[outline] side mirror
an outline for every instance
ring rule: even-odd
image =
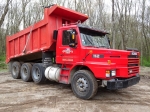
[[[69,33],[70,37],[70,42],[69,47],[74,47],[75,48],[77,44],[76,41],[76,35],[77,33],[75,29],[71,29],[66,31]]]
[[[58,30],[54,30],[53,33],[53,39],[56,40],[57,40]]]

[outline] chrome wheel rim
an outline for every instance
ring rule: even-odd
[[[87,91],[88,87],[88,84],[86,79],[84,78],[79,78],[76,83],[77,88],[80,92],[84,92]]]

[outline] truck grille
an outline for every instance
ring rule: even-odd
[[[128,67],[137,66],[139,65],[139,59],[138,58],[136,59],[128,59]]]
[[[129,66],[128,71],[129,76],[131,74],[135,74],[139,73],[139,67],[130,67]]]
[[[129,74],[134,74],[139,72],[139,58],[136,58],[132,59],[128,59],[128,74],[131,75]]]
[[[138,58],[140,56],[136,55],[128,55],[128,58]]]

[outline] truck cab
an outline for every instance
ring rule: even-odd
[[[139,52],[132,50],[133,51],[111,49],[109,39],[107,35],[109,33],[102,31],[98,30],[85,26],[80,25],[82,24],[77,24],[79,25],[65,26],[63,27],[58,30],[57,44],[56,47],[56,63],[67,64],[71,64],[72,66],[73,67],[77,65],[84,65],[90,69],[91,69],[94,74],[95,74],[96,78],[108,79],[115,76],[115,77],[126,78],[134,76],[138,74],[139,70]],[[113,71],[113,72],[112,76],[107,74],[108,70]],[[121,72],[117,69],[128,69],[125,71]],[[100,69],[101,73],[102,74],[97,73]],[[133,69],[131,68],[136,67]]]
[[[62,27],[58,29],[57,41],[56,50],[56,63],[59,63],[68,68],[69,72],[65,72],[68,77],[69,77],[66,81],[67,84],[74,82],[72,78],[76,72],[74,71],[80,71],[81,69],[81,75],[83,71],[84,70],[90,72],[94,76],[96,80],[100,82],[101,84],[102,85],[107,87],[107,89],[114,90],[128,87],[129,86],[133,85],[139,82],[140,79],[139,74],[139,53],[138,51],[133,49],[127,50],[121,50],[111,49],[110,47],[110,43],[109,39],[107,35],[108,33],[104,31],[99,30],[80,24],[76,24],[78,25],[67,25]],[[86,91],[86,89],[82,89],[87,87],[90,85],[87,85],[86,78],[83,78],[83,76],[79,76],[77,82],[71,85],[77,85],[78,85],[74,91],[76,92],[78,90],[82,90]]]

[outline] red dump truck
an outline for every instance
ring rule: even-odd
[[[72,90],[75,95],[79,98],[84,99],[89,99],[93,97],[96,93],[99,86],[103,86],[110,90],[114,90],[128,87],[134,85],[138,83],[140,79],[139,74],[139,53],[136,49],[118,50],[110,48],[110,44],[107,32],[96,29],[82,24],[82,23],[88,19],[88,16],[84,14],[56,5],[44,8],[44,19],[25,29],[11,36],[7,36],[6,41],[6,61],[9,65],[9,68],[14,79],[21,79],[26,82],[33,81],[38,84],[43,83],[48,79],[60,83],[67,84],[71,84]]]

